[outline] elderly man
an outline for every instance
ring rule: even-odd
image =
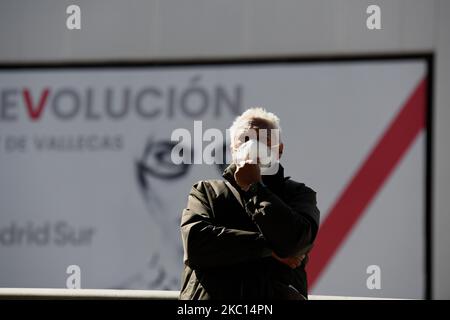
[[[308,255],[318,230],[320,213],[316,206],[316,193],[310,188],[285,176],[283,167],[278,162],[283,152],[284,145],[279,141],[273,141],[274,136],[279,139],[280,135],[271,135],[273,131],[280,132],[279,117],[261,108],[251,108],[236,118],[230,129],[233,162],[223,171],[224,180],[205,180],[197,182],[190,191],[187,207],[182,211],[181,230],[184,252],[184,266],[180,299],[206,300],[231,299],[282,299],[299,300],[307,298],[307,282],[305,268]],[[262,175],[261,154],[258,150],[256,159],[250,156],[251,145],[266,149],[270,162],[269,167],[277,169],[267,174]],[[271,133],[263,135],[263,131]]]

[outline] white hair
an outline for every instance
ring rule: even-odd
[[[235,139],[237,131],[243,127],[249,120],[254,119],[261,119],[266,121],[271,124],[273,128],[277,129],[281,136],[280,118],[273,113],[268,111],[261,107],[254,107],[246,110],[241,115],[237,116],[229,129],[231,142],[231,147],[233,147],[235,143]]]

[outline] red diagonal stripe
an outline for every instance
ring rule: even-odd
[[[426,85],[426,79],[422,79],[418,85],[377,143],[337,200],[324,221],[321,225],[308,266],[308,278],[311,289],[345,240],[354,226],[386,180],[393,171],[415,139],[420,131],[425,127]]]

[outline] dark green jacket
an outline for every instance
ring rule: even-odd
[[[234,179],[235,164],[231,164],[223,173],[224,180],[206,180],[197,182],[190,191],[187,207],[182,211],[181,230],[184,252],[184,266],[180,299],[198,299],[202,300],[215,299],[287,299],[300,293],[307,298],[307,285],[305,267],[307,259],[296,269],[292,269],[272,257],[272,250],[280,257],[286,257],[310,251],[318,230],[320,213],[316,205],[316,193],[310,188],[289,178],[284,176],[284,170],[281,165],[276,175],[263,176],[264,187],[258,189],[256,193],[243,192],[237,185]]]

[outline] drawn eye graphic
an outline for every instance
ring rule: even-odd
[[[136,171],[139,183],[144,189],[148,189],[148,183],[147,178],[151,177],[166,180],[176,179],[182,177],[189,171],[190,165],[188,164],[175,164],[171,159],[171,154],[173,147],[178,143],[165,140],[155,142],[152,138],[148,141],[140,160],[136,161]],[[183,150],[189,150],[188,152],[191,152],[188,147]]]

